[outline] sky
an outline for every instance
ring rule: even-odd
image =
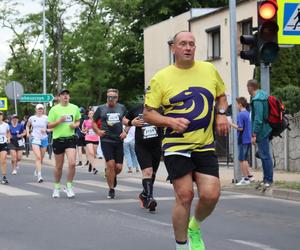
[[[0,27],[0,69],[1,69],[5,66],[5,61],[10,57],[9,40],[12,39],[12,33],[9,29]],[[21,17],[30,13],[37,13],[42,12],[43,8],[42,4],[43,0],[15,0],[13,1],[18,3],[18,5],[17,9],[20,13],[20,17]],[[78,5],[72,5],[67,11],[67,15],[68,17],[72,16],[71,20],[67,20],[66,18],[65,22],[68,26],[68,23],[75,19],[76,15],[77,14],[75,14],[78,9]],[[1,0],[0,1],[0,9],[1,7]],[[68,3],[68,0],[64,1]]]
[[[0,68],[4,68],[3,67],[6,61],[10,55],[9,43],[8,42],[12,37],[12,33],[9,29],[0,27]],[[37,13],[41,11],[42,11],[42,1],[40,0],[16,0],[14,1],[19,3],[18,10],[20,11],[20,15],[22,16],[31,13]]]

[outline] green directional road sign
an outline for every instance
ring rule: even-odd
[[[53,101],[54,97],[52,94],[23,94],[20,99],[20,102],[49,102]]]

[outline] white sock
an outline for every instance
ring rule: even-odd
[[[187,241],[185,244],[180,244],[176,243],[176,250],[186,248],[188,250],[189,249],[189,245]]]

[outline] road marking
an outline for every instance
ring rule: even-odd
[[[278,250],[280,249],[273,248],[270,246],[256,242],[250,241],[237,240],[233,239],[227,239],[230,241],[241,244],[249,246],[260,249],[265,250]]]
[[[223,200],[239,199],[257,199],[258,197],[253,195],[241,194],[237,194],[235,195],[227,195],[223,196],[221,195],[220,199]]]
[[[100,200],[88,201],[88,202],[96,204],[118,204],[131,203],[135,203],[139,202],[138,199],[109,199],[105,200]],[[156,197],[154,198],[158,201],[171,201],[176,199],[173,197]]]
[[[8,196],[29,196],[40,195],[37,193],[33,192],[24,190],[24,189],[17,188],[6,185],[0,185],[0,193],[1,193]]]
[[[81,184],[95,187],[100,188],[104,188],[108,189],[108,186],[106,182],[97,181],[91,180],[81,180],[79,181],[75,181],[75,183],[77,183]],[[141,188],[129,187],[130,186],[120,185],[116,185],[118,186],[114,189],[122,192],[126,192],[139,191],[141,190]]]
[[[35,183],[27,183],[27,184],[41,188],[48,189],[48,190],[52,190],[54,188],[54,184],[50,182],[37,183],[33,182]],[[89,190],[80,188],[75,186],[73,186],[74,191],[75,195],[77,193],[93,193],[94,191]],[[62,189],[64,188],[63,186]]]
[[[166,182],[156,181],[154,184],[154,188],[157,187],[168,189],[173,189],[173,188],[172,184]],[[126,178],[126,177],[124,178],[120,178],[120,182],[121,181],[123,180],[127,182],[141,184],[142,186],[142,179],[130,177]]]
[[[108,210],[114,213],[117,213],[128,217],[136,219],[141,220],[155,224],[161,225],[163,226],[172,227],[172,224],[168,223],[166,223],[150,219],[135,215],[128,213],[118,210],[112,209],[110,209]]]

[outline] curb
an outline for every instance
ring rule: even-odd
[[[288,200],[295,201],[300,201],[300,192],[295,190],[287,189],[283,189],[274,187],[264,192],[257,190],[251,186],[252,187],[222,187],[222,190],[225,191],[236,192],[241,193],[245,193],[258,196],[267,197],[272,197],[272,198]]]

